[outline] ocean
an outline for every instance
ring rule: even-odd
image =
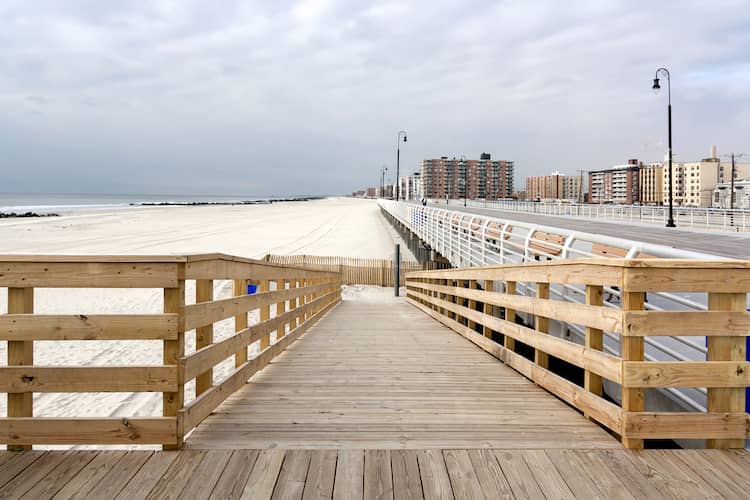
[[[159,204],[163,203],[176,204],[205,203],[235,203],[282,199],[282,197],[264,197],[235,195],[231,196],[201,195],[174,195],[170,194],[156,195],[116,194],[30,194],[0,193],[0,213],[20,213],[33,212],[39,214],[60,213],[66,213],[95,210],[121,210],[134,208],[142,204]]]

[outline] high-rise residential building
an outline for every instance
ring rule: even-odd
[[[422,191],[421,172],[416,172],[410,176],[401,176],[399,180],[399,188],[400,198],[406,200],[421,200],[423,196]]]
[[[638,174],[639,178],[639,188],[640,192],[639,199],[640,203],[646,205],[662,205],[664,198],[663,165],[660,163],[650,163],[648,164],[641,164]]]
[[[673,163],[673,202],[675,206],[709,207],[713,206],[714,191],[718,184],[731,181],[732,173],[731,159],[720,159],[715,156],[715,148],[712,148],[712,156],[701,160],[702,161]],[[734,175],[735,180],[739,179],[750,178],[750,163],[736,163]],[[669,169],[665,162],[662,175],[665,188],[664,203],[668,204]]]
[[[526,178],[526,195],[529,200],[557,199],[576,200],[579,198],[581,182],[580,176],[567,176],[557,172],[546,176],[531,176]]]
[[[620,165],[609,169],[589,172],[589,195],[588,199],[589,203],[599,203],[632,204],[639,202],[639,165],[638,160],[632,159],[625,165]]]
[[[488,153],[482,153],[480,160],[467,160],[444,157],[436,159],[426,159],[422,161],[421,172],[422,193],[425,198],[454,199],[466,198],[473,199],[496,199],[509,198],[513,192],[513,162],[504,160],[492,160]]]

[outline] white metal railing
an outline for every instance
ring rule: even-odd
[[[727,260],[723,257],[663,246],[557,228],[543,225],[509,220],[441,208],[380,199],[379,206],[419,237],[424,243],[444,257],[455,267],[481,266],[572,258],[603,257],[603,252],[613,252],[611,256],[628,258],[647,257],[686,259]],[[705,337],[646,337],[646,360],[671,361],[706,360]],[[645,308],[649,310],[707,310],[705,294],[671,293],[647,293]],[[705,412],[706,393],[705,389],[663,389],[663,393],[679,406]],[[585,303],[585,287],[564,284],[552,286],[550,293],[561,300],[579,303]],[[582,342],[584,331],[577,324],[558,324],[560,336],[573,336]],[[605,331],[605,350],[613,354],[620,354],[619,336]],[[607,287],[605,305],[619,309],[619,290]],[[533,284],[518,283],[517,293],[535,296],[536,290]]]
[[[523,213],[567,217],[575,217],[588,219],[665,225],[668,217],[668,207],[662,206],[614,205],[525,202],[506,200],[483,200],[467,200],[467,207],[494,209],[510,213]],[[674,207],[673,216],[677,227],[682,227],[740,232],[750,231],[750,210],[686,207]],[[450,199],[447,206],[463,206],[464,199]],[[446,207],[445,200],[433,199],[432,201]]]

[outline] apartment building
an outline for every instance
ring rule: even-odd
[[[401,199],[408,200],[421,200],[423,196],[422,191],[421,172],[416,172],[410,176],[401,176],[399,180],[399,195]]]
[[[421,166],[421,182],[423,196],[427,198],[452,199],[460,199],[465,197],[469,199],[496,199],[509,198],[513,192],[513,162],[505,160],[492,160],[488,153],[483,153],[479,160],[450,158],[444,156],[440,158],[423,160]]]
[[[589,172],[588,185],[589,183],[588,200],[590,203],[619,204],[631,204],[638,203],[640,199],[639,180],[639,163],[637,159],[630,159],[626,165],[620,165],[609,169]]]
[[[526,195],[529,200],[558,199],[578,200],[580,192],[581,180],[579,176],[567,176],[555,171],[555,173],[545,176],[531,176],[526,178]]]
[[[661,163],[651,163],[641,165],[638,173],[639,179],[638,183],[640,192],[639,197],[640,203],[646,205],[662,205],[664,200],[664,183],[663,172],[664,168]]]
[[[712,157],[693,162],[673,163],[673,203],[678,206],[703,207],[709,207],[713,206],[714,191],[719,184],[731,182],[731,161]],[[735,163],[734,180],[750,178],[750,163]],[[662,175],[664,186],[669,186],[667,165],[665,164]],[[668,204],[668,191],[664,196],[664,202]]]

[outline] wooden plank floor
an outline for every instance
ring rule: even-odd
[[[403,301],[393,298],[390,302],[344,301],[265,369],[253,377],[246,386],[228,399],[188,437],[186,448],[195,450],[220,449],[391,449],[460,448],[532,449],[619,448],[619,443],[597,425],[460,336]]]
[[[489,449],[363,450],[264,450],[188,450],[176,452],[122,451],[96,451],[0,452],[0,498],[111,499],[177,498],[326,499],[421,499],[590,498],[746,498],[750,487],[750,455],[743,451],[693,450],[493,450]]]

